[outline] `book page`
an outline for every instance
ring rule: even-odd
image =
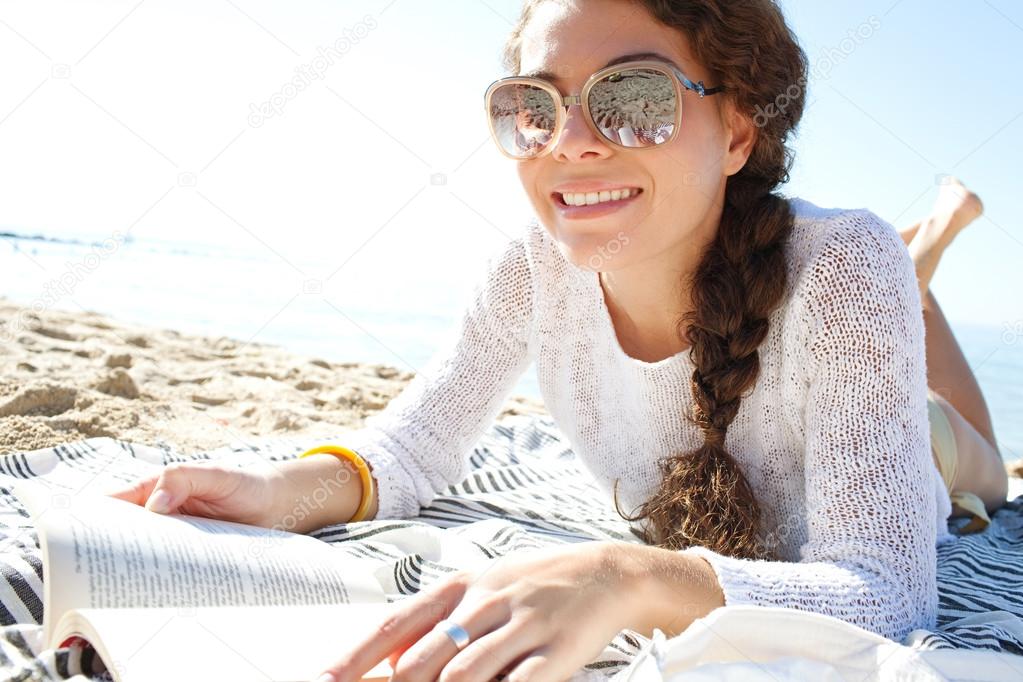
[[[339,658],[351,645],[360,640],[395,607],[389,604],[351,604],[330,606],[239,607],[136,609],[86,609],[71,611],[62,618],[55,632],[55,646],[64,645],[68,638],[77,635],[94,645],[114,679],[120,682],[263,680],[278,682],[309,681]],[[363,680],[387,680],[393,670],[385,659],[364,675]]]
[[[107,496],[83,493],[33,511],[43,552],[45,601],[44,626],[48,640],[54,623],[66,611],[73,608],[193,607],[197,606],[323,604],[387,601],[367,562],[352,559],[327,543],[304,535],[193,516],[157,514],[135,504]]]

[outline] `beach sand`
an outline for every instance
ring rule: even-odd
[[[30,450],[91,437],[106,436],[151,445],[166,443],[183,453],[213,448],[254,436],[328,435],[358,427],[367,416],[382,409],[410,380],[414,374],[386,365],[331,361],[299,355],[279,347],[223,337],[194,336],[175,331],[119,322],[95,312],[44,310],[38,313],[0,297],[0,453]],[[542,402],[526,397],[510,397],[498,417],[499,421],[511,415],[544,413]]]

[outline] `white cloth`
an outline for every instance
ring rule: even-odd
[[[967,679],[977,682],[1006,682],[1023,678],[1023,657],[991,651],[952,650],[925,650],[899,644],[832,617],[777,607],[755,607],[746,605],[720,608],[697,620],[682,634],[667,640],[658,629],[628,667],[620,671],[611,679],[618,682],[752,682],[875,680],[913,680],[917,682],[936,682]],[[1012,617],[1005,620],[1018,629],[1019,618]],[[987,621],[990,614],[977,614]]]
[[[771,314],[769,334],[760,349],[760,377],[728,430],[725,445],[746,476],[761,506],[765,539],[786,561],[774,562],[729,558],[697,546],[682,551],[708,559],[721,583],[727,605],[751,604],[796,608],[834,616],[897,641],[914,628],[934,628],[936,616],[936,542],[950,540],[946,522],[952,507],[930,453],[923,320],[914,267],[895,228],[866,210],[828,210],[794,198],[795,225],[787,250],[788,284],[784,302]],[[531,361],[535,362],[544,403],[578,455],[609,496],[616,478],[622,509],[630,513],[658,487],[657,459],[693,449],[702,441],[699,431],[683,417],[692,404],[689,382],[693,369],[688,350],[653,364],[628,357],[619,345],[596,272],[579,268],[564,257],[553,238],[535,220],[488,263],[488,276],[479,284],[451,340],[388,406],[345,439],[370,462],[379,485],[379,518],[410,518],[447,486],[461,480],[468,470],[467,456]]]

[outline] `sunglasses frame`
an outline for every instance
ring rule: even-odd
[[[694,82],[674,65],[658,60],[636,60],[603,68],[589,77],[578,95],[565,96],[550,82],[540,78],[517,76],[506,77],[493,82],[488,88],[485,95],[485,110],[491,135],[499,150],[505,157],[518,161],[528,161],[540,158],[550,153],[558,143],[568,116],[568,106],[581,105],[587,125],[598,138],[615,148],[630,151],[655,148],[669,143],[675,139],[681,127],[683,95],[684,90],[696,92],[700,99],[725,91],[723,86],[707,88],[702,80]],[[591,88],[604,78],[615,73],[638,68],[649,69],[660,72],[670,79],[675,91],[676,104],[675,119],[670,137],[663,143],[646,147],[629,147],[610,140],[598,127],[593,120],[588,103]],[[494,93],[501,87],[516,84],[529,85],[543,90],[552,96],[555,104],[556,118],[551,138],[542,151],[535,155],[526,157],[509,154],[501,143],[490,112]]]

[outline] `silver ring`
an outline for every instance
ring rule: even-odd
[[[438,622],[434,629],[443,631],[453,642],[459,651],[463,649],[470,643],[470,637],[467,631],[455,622],[445,619]]]

